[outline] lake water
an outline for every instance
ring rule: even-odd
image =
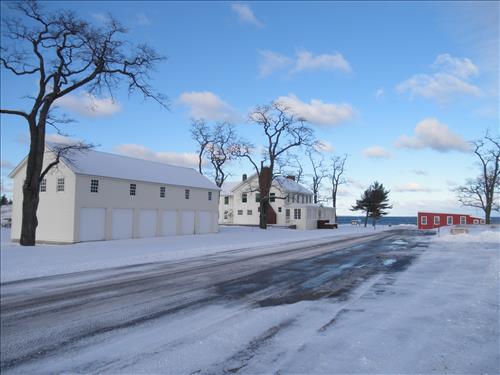
[[[377,221],[377,225],[389,225],[410,224],[417,225],[417,216],[385,216],[378,220]],[[350,224],[352,220],[360,220],[361,223],[364,224],[365,216],[338,216],[336,221],[340,224]],[[500,224],[500,217],[492,217],[491,222],[495,224]],[[368,222],[371,226],[371,221],[370,217]]]

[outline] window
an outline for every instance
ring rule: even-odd
[[[90,188],[90,192],[94,193],[98,193],[99,184],[99,180],[93,179],[91,179]]]
[[[47,188],[47,184],[46,179],[42,179],[42,181],[40,183],[40,192],[46,192]]]
[[[421,225],[427,225],[427,216],[421,216]]]
[[[461,225],[465,225],[466,223],[466,217],[464,216],[460,216],[460,223]]]
[[[434,225],[440,225],[440,217],[438,216],[434,216]]]
[[[255,196],[255,202],[260,202],[261,200],[261,198],[260,193],[256,193]]]
[[[185,199],[188,200],[190,199],[190,189],[185,189]]]
[[[65,188],[65,179],[63,178],[59,178],[57,179],[56,192],[64,192]]]
[[[285,214],[285,215],[288,219],[290,216],[290,209],[286,209]]]
[[[135,196],[136,194],[136,184],[130,184],[130,187],[129,192],[130,196]]]
[[[246,203],[247,201],[247,193],[242,193],[241,200],[242,198],[242,203]]]
[[[294,209],[294,219],[301,219],[301,209]]]
[[[278,212],[282,213],[280,212],[282,212],[282,207],[278,207]]]
[[[243,210],[238,210],[237,213],[239,215],[243,215]]]
[[[210,190],[208,193],[208,200],[211,201],[212,199],[212,193]]]
[[[479,220],[478,219],[474,219],[473,222],[473,224],[479,224]]]
[[[252,210],[247,210],[247,215],[252,215],[252,213],[253,215]]]
[[[270,193],[270,202],[275,202],[275,193]]]
[[[447,225],[453,225],[453,217],[451,216],[447,216]]]
[[[160,189],[160,198],[165,198],[166,194],[166,188],[163,186],[161,186]]]
[[[228,212],[226,209],[224,212],[224,220],[227,220],[228,218]]]
[[[224,204],[227,205],[229,204],[229,197],[227,196],[225,197],[224,198]]]

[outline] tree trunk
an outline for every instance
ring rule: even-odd
[[[30,136],[31,140],[27,163],[26,178],[23,187],[22,222],[20,244],[24,246],[34,246],[36,238],[36,229],[38,224],[37,215],[37,211],[39,200],[39,178],[42,170],[45,144],[45,126],[40,127],[30,124]]]
[[[262,229],[267,229],[267,214],[268,206],[267,201],[266,201],[263,199],[261,199],[260,204],[260,210],[259,223],[259,227]]]
[[[492,204],[488,205],[487,206],[484,211],[485,211],[485,224],[490,224],[491,222],[491,205]]]
[[[367,209],[366,213],[364,227],[368,227],[367,226],[369,211]]]

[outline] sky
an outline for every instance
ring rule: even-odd
[[[106,22],[110,14],[130,29],[126,39],[135,44],[146,42],[167,58],[157,66],[152,75],[152,86],[169,97],[169,109],[164,109],[155,102],[127,92],[123,86],[112,96],[93,96],[83,89],[58,102],[59,110],[78,121],[61,129],[68,136],[97,144],[99,150],[190,166],[196,165],[196,145],[189,132],[191,119],[203,118],[210,122],[227,121],[235,124],[238,134],[257,146],[264,143],[262,131],[248,121],[248,114],[256,106],[280,100],[297,115],[306,119],[323,145],[321,155],[327,163],[333,155],[348,154],[345,174],[349,181],[338,194],[338,214],[353,215],[349,209],[374,180],[390,189],[391,215],[413,215],[423,210],[461,212],[480,215],[478,210],[460,207],[452,189],[479,172],[468,142],[482,137],[487,129],[494,133],[499,131],[499,2],[152,2],[60,1],[42,3],[47,10],[62,8],[74,10],[79,17],[98,26]],[[28,152],[28,125],[16,117],[1,115],[1,136],[2,192],[9,194],[13,187],[7,175]],[[1,109],[28,109],[28,96],[36,91],[36,78],[28,76],[21,79],[1,69]],[[242,173],[252,173],[251,165],[237,160],[228,166],[233,181],[239,179]],[[12,10],[2,1],[2,18],[13,17]],[[310,179],[310,168],[304,158],[305,180]],[[53,134],[48,139],[58,140]]]

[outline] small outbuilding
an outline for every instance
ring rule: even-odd
[[[463,214],[441,213],[422,212],[418,212],[418,229],[433,229],[445,226],[461,225],[484,224],[484,219]]]
[[[40,184],[40,199],[37,213],[39,224],[37,230],[37,241],[48,243],[73,243],[77,242],[167,236],[176,235],[210,233],[218,231],[218,206],[220,189],[208,179],[193,169],[92,150],[74,152],[49,172]],[[12,241],[19,241],[21,232],[22,206],[23,195],[22,188],[26,173],[27,157],[9,175],[13,180]],[[45,152],[44,167],[55,159],[54,147],[48,144]]]

